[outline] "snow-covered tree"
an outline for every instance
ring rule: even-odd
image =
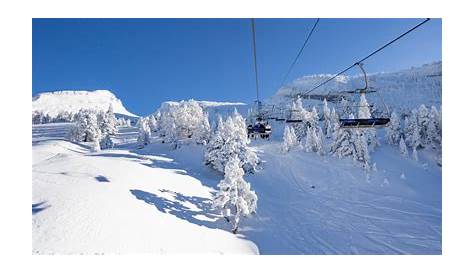
[[[408,155],[408,150],[403,137],[401,137],[399,143],[399,148],[400,152],[403,157],[407,157]]]
[[[340,102],[341,108],[341,118],[347,118],[352,114],[351,107],[349,104],[349,103],[343,96]]]
[[[151,142],[150,138],[151,136],[151,131],[148,122],[149,121],[145,118],[140,118],[138,123],[139,129],[139,134],[137,139],[137,143],[139,147],[139,148],[143,148],[145,146],[150,144]]]
[[[370,110],[370,105],[369,105],[365,96],[365,92],[360,94],[360,99],[358,113],[358,118],[361,119],[368,119],[372,118],[372,116]],[[373,151],[376,147],[380,145],[377,139],[376,134],[376,130],[372,128],[368,128],[370,129],[364,129],[364,134],[370,151]]]
[[[241,165],[245,172],[254,172],[260,162],[260,161],[256,153],[248,147],[250,140],[248,139],[246,126],[244,120],[240,114],[236,113],[232,116],[228,116],[225,122],[222,122],[222,119],[218,118],[217,127],[205,149],[204,161],[206,165],[210,166],[217,171],[223,172],[227,163],[233,156],[237,156]]]
[[[307,130],[305,145],[305,150],[308,152],[315,152],[319,154],[320,155],[324,155],[323,140],[323,134],[321,129],[318,125],[318,127],[308,127]]]
[[[355,160],[361,163],[363,167],[367,170],[371,169],[370,168],[370,157],[366,133],[360,130],[355,130],[354,135],[353,135],[355,138],[354,142],[355,154],[353,155]]]
[[[157,132],[158,130],[158,121],[157,121],[155,116],[153,115],[151,115],[147,118],[149,118],[149,122],[150,130],[153,132]]]
[[[100,129],[98,125],[97,116],[97,112],[90,110],[81,110],[76,117],[76,121],[74,125],[69,133],[69,137],[72,141],[81,142],[95,142],[95,141],[99,142],[102,138],[102,134]]]
[[[307,126],[315,123],[314,116],[314,114],[306,110],[303,106],[302,99],[299,97],[292,103],[291,108],[291,115],[290,119],[295,120],[301,120],[302,122],[295,123],[293,126],[293,129],[299,142],[302,142],[305,136],[306,132],[306,128]]]
[[[106,134],[100,141],[100,148],[103,149],[109,149],[114,147],[114,144],[109,134]]]
[[[176,104],[165,105],[167,106],[160,108],[160,135],[165,137],[163,141],[175,143],[179,140],[188,139],[192,138],[201,142],[203,137],[205,136],[204,132],[211,127],[206,127],[209,122],[203,109],[199,104],[199,103],[193,100],[186,101],[182,101]],[[194,133],[200,135],[193,138]]]
[[[328,135],[329,130],[330,132],[331,124],[330,113],[331,113],[329,108],[328,105],[326,98],[324,98],[323,105],[323,125],[322,129],[324,134],[329,138],[332,137]]]
[[[330,153],[339,157],[339,158],[348,157],[352,157],[354,161],[360,162],[366,170],[370,170],[370,157],[368,144],[366,132],[364,130],[354,129],[350,129],[339,127],[334,135],[333,142],[330,149]],[[348,118],[353,119],[354,116],[351,114]]]
[[[370,106],[367,101],[365,94],[366,93],[360,93],[360,100],[358,108],[358,118],[362,119],[366,119],[371,118]]]
[[[331,154],[336,155],[340,158],[349,156],[354,155],[355,151],[354,142],[353,132],[349,129],[344,128],[340,127],[336,132],[334,136],[330,151]]]
[[[234,234],[237,232],[241,217],[244,217],[256,212],[257,206],[257,196],[254,191],[251,190],[250,184],[243,179],[244,171],[241,167],[242,164],[237,156],[238,155],[232,155],[225,165],[224,178],[218,185],[219,191],[213,201],[213,206],[222,210],[223,215],[228,221],[232,223],[233,228],[232,231]]]
[[[417,112],[416,110],[412,110],[410,114],[410,115],[405,118],[405,127],[404,131],[405,141],[408,146],[413,148],[413,147],[417,148],[421,145],[420,134],[420,130],[418,124],[418,117]]]
[[[310,126],[313,127],[320,124],[319,123],[320,117],[318,109],[314,106],[313,105],[311,112],[310,110],[308,117],[309,115]]]
[[[122,117],[120,117],[117,121],[117,125],[121,127],[122,127],[126,126],[126,122],[124,118]]]
[[[415,161],[418,161],[418,157],[417,148],[414,146],[412,149],[412,156]]]
[[[96,140],[92,141],[91,148],[90,148],[92,152],[97,152],[101,150],[100,142],[97,138]]]
[[[108,111],[100,114],[101,119],[99,121],[99,126],[103,135],[116,135],[118,131],[117,128],[117,120],[114,113],[113,108],[113,107],[110,103]]]
[[[129,119],[126,120],[126,125],[127,127],[131,127],[131,120]]]
[[[427,147],[425,146],[429,145],[428,126],[430,122],[430,112],[423,103],[419,106],[417,114],[418,116],[417,118],[420,136],[420,145],[423,147]]]
[[[42,124],[43,122],[44,117],[42,116],[44,116],[42,112],[38,111],[34,111],[33,113],[32,111],[32,124]]]
[[[284,133],[282,146],[281,148],[282,152],[286,153],[295,148],[299,148],[300,147],[300,143],[299,143],[296,135],[294,130],[292,126],[286,126],[284,130]]]
[[[386,128],[386,139],[388,143],[392,145],[396,145],[400,143],[401,133],[401,127],[400,120],[396,112],[394,110],[391,114],[390,121],[387,127]]]
[[[206,145],[209,141],[211,137],[211,127],[209,121],[208,114],[209,113],[205,112],[201,122],[197,124],[197,126],[192,136],[192,137],[197,144],[201,144]],[[242,116],[238,115],[237,116],[234,112],[235,119],[239,119],[239,116],[243,120]],[[244,121],[244,125],[245,127],[245,123]]]
[[[428,140],[431,145],[433,149],[441,149],[442,138],[441,137],[441,120],[440,115],[438,111],[435,106],[432,106],[431,109],[430,114],[430,118],[427,129],[427,134]]]
[[[330,118],[330,126],[328,129],[327,137],[333,137],[336,132],[339,128],[339,117],[334,107],[333,107],[331,111]]]

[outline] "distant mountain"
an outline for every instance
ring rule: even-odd
[[[441,105],[442,83],[442,62],[435,62],[418,67],[414,67],[396,72],[385,73],[383,72],[368,74],[369,87],[376,89],[378,93],[367,95],[370,104],[370,99],[379,100],[379,96],[391,108],[406,111],[422,104],[429,106],[434,105],[439,107]],[[287,96],[303,93],[333,76],[330,74],[308,75],[297,79],[288,85],[281,88],[277,92],[269,101],[272,104],[281,104],[292,100]],[[346,76],[342,75],[311,93],[320,95],[333,94],[343,91],[355,90],[364,86],[363,75],[351,76]]]
[[[123,105],[120,99],[119,99],[110,91],[106,90],[84,91],[71,91],[63,91],[43,92],[33,97],[32,102],[32,111],[39,111],[54,117],[60,113],[65,111],[75,113],[82,109],[90,109],[107,111],[111,103],[114,111],[118,116],[137,117],[138,116],[128,111]]]

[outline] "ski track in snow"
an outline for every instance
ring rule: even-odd
[[[209,206],[212,194],[222,176],[202,164],[202,146],[184,146],[177,150],[170,150],[168,146],[157,141],[143,149],[135,149],[136,130],[132,128],[121,128],[120,133],[114,140],[117,148],[89,154],[87,146],[64,141],[69,124],[33,125],[33,253],[89,254],[150,252],[155,253],[195,252],[208,253],[311,254],[441,254],[441,169],[431,161],[429,152],[420,151],[420,162],[401,158],[397,149],[384,144],[374,152],[372,158],[377,164],[378,171],[369,173],[369,179],[361,168],[355,167],[351,161],[299,151],[283,154],[279,152],[279,141],[257,141],[252,144],[263,161],[263,169],[246,177],[258,195],[257,214],[243,220],[238,236],[231,234],[229,225]],[[402,172],[406,174],[406,180],[399,179]],[[383,183],[386,177],[390,184]]]

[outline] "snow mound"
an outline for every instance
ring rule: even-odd
[[[115,113],[136,118],[138,116],[128,111],[123,105],[120,99],[119,99],[110,91],[106,90],[84,91],[77,91],[68,90],[64,91],[43,92],[32,98],[32,111],[39,111],[54,117],[64,111],[76,113],[81,109],[87,109],[107,111],[110,104],[112,105]]]
[[[386,104],[390,107],[404,112],[420,105],[420,104],[441,106],[442,82],[442,62],[434,62],[434,63],[390,73],[381,72],[368,75],[369,86],[377,90],[379,95],[381,95]],[[283,103],[289,100],[288,96],[305,92],[333,76],[332,74],[319,74],[315,75],[304,76],[295,80],[290,84],[279,89],[275,95],[269,100],[275,103]],[[328,93],[337,94],[337,92],[353,90],[364,86],[363,75],[349,76],[341,75],[310,94],[317,94],[324,95]],[[378,97],[376,94],[374,98]]]

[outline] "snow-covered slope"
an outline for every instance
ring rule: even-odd
[[[441,105],[442,75],[442,62],[434,62],[436,63],[427,64],[420,67],[415,67],[397,72],[385,73],[368,73],[369,86],[374,88],[390,108],[395,108],[402,111],[409,110],[422,104],[429,106],[434,105],[438,107]],[[300,93],[310,90],[311,88],[333,76],[330,74],[320,74],[301,77],[295,80],[287,86],[281,88],[269,101],[275,103],[287,102],[290,99],[285,96]],[[364,86],[363,75],[349,76],[342,75],[311,93],[324,95],[328,93],[335,94],[339,91],[344,91],[353,90]],[[379,101],[377,94],[368,94],[368,101]]]
[[[106,111],[109,107],[110,103],[112,105],[115,113],[131,117],[137,117],[137,115],[129,112],[123,105],[120,99],[119,99],[111,92],[107,90],[98,90],[94,91],[57,91],[40,93],[32,98],[32,111],[39,111],[54,117],[59,113],[63,111],[71,112],[75,113],[81,109],[90,109]]]
[[[371,160],[377,164],[377,170],[366,173],[350,160],[301,151],[292,151],[287,154],[280,153],[281,136],[274,140],[253,142],[251,146],[256,150],[263,161],[263,169],[245,178],[258,195],[257,214],[242,220],[238,236],[229,232],[231,228],[210,205],[210,198],[223,176],[203,164],[203,146],[186,146],[173,150],[153,136],[152,144],[143,149],[136,149],[136,128],[121,128],[120,133],[114,141],[119,144],[116,148],[91,154],[85,145],[72,143],[63,139],[69,124],[33,125],[33,252],[42,254],[138,253],[148,252],[159,253],[193,252],[198,253],[323,254],[441,254],[441,169],[434,160],[435,156],[429,149],[419,150],[419,161],[402,157],[397,148],[385,144],[373,153]],[[383,130],[379,130],[379,138],[383,143]]]
[[[210,207],[212,188],[205,185],[197,178],[183,170],[175,160],[166,156],[151,155],[145,150],[134,151],[135,145],[93,153],[84,145],[69,142],[62,138],[71,124],[62,123],[37,125],[33,126],[33,200],[32,204],[33,254],[112,254],[135,253],[208,253],[225,254],[229,253],[258,254],[258,248],[251,242],[226,230],[225,224]],[[126,142],[130,134],[136,135],[135,128],[122,128],[122,132],[117,138]]]

